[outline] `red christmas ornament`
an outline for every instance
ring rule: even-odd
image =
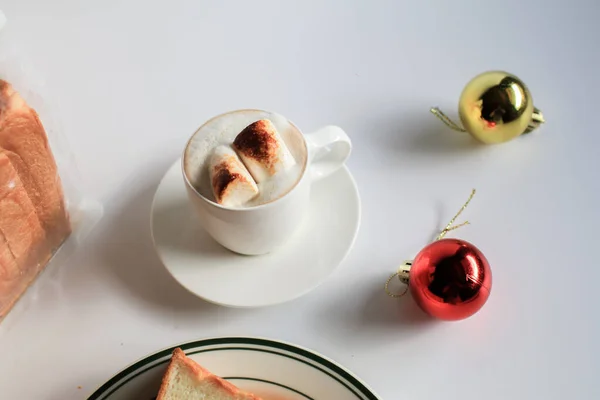
[[[391,276],[386,284],[386,292],[393,297],[402,297],[409,289],[416,302],[424,311],[432,316],[442,320],[458,320],[466,318],[477,312],[486,302],[490,294],[492,282],[491,270],[488,261],[480,250],[469,242],[458,239],[443,239],[446,233],[468,223],[452,226],[455,220],[466,207],[475,193],[473,190],[470,198],[434,242],[423,248],[412,261],[405,262],[396,274]],[[390,293],[389,286],[392,279],[397,276],[404,283],[408,285],[408,289],[399,294]]]
[[[484,305],[490,294],[492,278],[488,261],[478,248],[464,240],[454,239],[442,239],[430,244],[420,251],[412,263],[409,274],[409,289],[417,304],[427,313],[442,320],[458,320],[466,318],[474,314]]]

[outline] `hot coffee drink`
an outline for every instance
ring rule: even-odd
[[[183,177],[188,197],[201,225],[218,243],[235,252],[247,255],[257,255],[266,254],[282,246],[296,233],[308,214],[311,205],[310,194],[312,183],[332,174],[342,167],[351,151],[351,141],[340,127],[328,126],[309,134],[304,134],[292,123],[280,115],[272,112],[255,110],[240,110],[217,116],[201,126],[187,143],[183,156]]]
[[[184,155],[185,169],[187,178],[198,193],[207,199],[228,208],[244,208],[256,206],[274,201],[289,192],[297,183],[301,177],[306,166],[307,156],[307,149],[301,133],[293,124],[283,117],[274,113],[255,110],[243,110],[222,115],[214,118],[201,127],[189,142]]]

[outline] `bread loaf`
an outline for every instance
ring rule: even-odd
[[[4,316],[47,263],[57,249],[70,234],[71,228],[65,205],[62,188],[55,161],[49,145],[46,133],[36,113],[7,82],[0,80],[0,319]]]

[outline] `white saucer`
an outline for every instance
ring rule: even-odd
[[[213,240],[202,228],[188,201],[181,170],[181,161],[177,160],[170,168],[160,183],[153,202],[151,228],[155,248],[165,267],[179,283],[191,292],[210,302],[229,307],[258,307],[278,304],[298,298],[314,289],[332,274],[344,259],[353,246],[360,224],[360,200],[355,181],[346,166],[328,177],[313,184],[309,212],[303,225],[286,246],[271,254],[260,256],[242,256],[229,251]]]

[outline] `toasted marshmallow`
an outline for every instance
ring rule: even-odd
[[[211,183],[214,195],[217,203],[227,207],[237,207],[242,205],[255,197],[259,192],[257,185],[250,174],[232,148],[226,145],[222,145],[215,148],[209,162],[209,170]]]
[[[256,182],[260,183],[280,172],[287,170],[296,164],[296,162],[274,125],[270,120],[264,119],[254,122],[248,126],[238,134],[233,143],[234,148]]]

